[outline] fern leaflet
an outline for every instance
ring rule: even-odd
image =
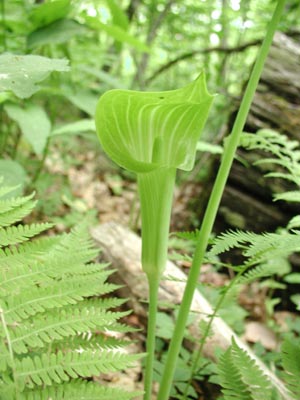
[[[295,399],[300,399],[300,379],[299,381],[300,373],[300,354],[299,341],[297,344],[293,343],[288,339],[285,339],[282,345],[281,352],[282,356],[283,366],[285,370],[285,374],[284,376],[289,388]]]
[[[42,224],[22,225],[13,226],[6,228],[0,228],[0,247],[11,245],[24,242],[46,230],[52,227],[54,224],[46,223],[40,223]]]
[[[218,366],[222,385],[224,389],[222,390],[225,396],[223,400],[272,400],[272,392],[271,385],[268,379],[261,370],[245,351],[237,346],[237,345],[233,338],[231,347],[226,351],[220,359],[220,362]]]

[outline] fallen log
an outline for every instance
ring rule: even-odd
[[[124,285],[121,294],[122,297],[129,298],[129,306],[138,316],[146,317],[146,302],[148,291],[148,287],[145,275],[142,271],[141,266],[141,239],[135,234],[124,227],[113,222],[109,222],[98,226],[91,229],[91,234],[95,242],[102,250],[102,255],[105,260],[111,263],[112,268],[117,270],[117,283]],[[254,354],[251,350],[232,330],[220,317],[215,317],[212,326],[212,335],[206,342],[204,348],[204,355],[210,359],[215,360],[215,349],[218,347],[225,350],[231,345],[232,338],[234,338],[239,347],[243,348],[253,358],[263,371],[269,378],[281,395],[283,400],[292,400],[283,384]],[[172,279],[165,279],[161,281],[159,292],[160,303],[180,305],[185,285],[186,275],[170,261],[168,261],[165,273],[165,277],[172,277]],[[196,291],[192,305],[192,310],[195,316],[192,323],[189,327],[189,331],[193,338],[198,338],[200,341],[199,323],[204,320],[207,321],[213,310],[210,304],[200,292]]]

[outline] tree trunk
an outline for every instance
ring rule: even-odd
[[[251,150],[252,151],[238,150],[238,157],[246,161],[247,167],[239,161],[234,162],[223,197],[215,227],[217,233],[229,227],[251,230],[256,232],[273,231],[279,226],[285,226],[292,216],[300,212],[300,206],[293,203],[279,202],[274,203],[271,196],[275,192],[282,192],[288,190],[295,190],[296,188],[283,179],[264,178],[264,172],[261,166],[253,166],[252,162],[267,155],[260,152]],[[270,128],[286,135],[292,139],[300,140],[300,46],[298,42],[282,33],[277,33],[268,57],[245,127],[245,131],[253,133],[262,128]],[[234,118],[234,113],[228,125],[227,133],[230,132]],[[214,179],[215,173],[211,180],[211,186]],[[218,165],[214,169],[216,174]]]

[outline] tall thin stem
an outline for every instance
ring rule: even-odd
[[[0,318],[5,336],[6,338],[10,361],[11,362],[12,372],[14,383],[15,390],[16,400],[19,398],[18,381],[16,375],[16,368],[14,354],[12,346],[10,334],[6,323],[4,310],[0,308]]]
[[[142,267],[147,276],[149,287],[149,309],[147,333],[147,351],[146,366],[144,382],[145,393],[144,400],[150,400],[152,392],[153,368],[155,353],[156,321],[159,282],[167,260],[168,236],[176,171],[176,168],[163,168],[147,173],[138,174],[138,183],[141,205],[142,227]],[[157,160],[161,155],[161,149],[157,148],[155,154]]]
[[[37,168],[32,179],[31,185],[32,183],[32,185],[36,183],[44,167],[46,158],[49,152],[49,147],[50,141],[49,137],[48,137],[43,153],[41,160],[40,160]]]
[[[158,296],[159,280],[155,280],[151,279],[153,280],[149,280],[149,298],[148,321],[147,335],[146,348],[147,354],[145,371],[144,384],[145,393],[144,396],[144,400],[151,400],[152,392],[153,373],[155,356],[156,325],[156,320],[158,300]]]
[[[199,236],[199,241],[197,245],[178,316],[173,337],[170,344],[158,396],[158,400],[167,400],[170,392],[173,377],[179,352],[181,347],[185,329],[193,297],[197,284],[201,266],[203,261],[209,239],[223,192],[240,138],[240,135],[243,129],[263,68],[268,53],[271,45],[274,34],[284,8],[285,0],[278,0],[273,16],[269,24],[266,35],[260,50],[252,72],[238,113],[231,134],[228,139],[223,157],[213,189],[203,220]]]
[[[3,35],[3,50],[6,51],[7,51],[6,33],[6,18],[5,11],[6,13],[5,6],[5,0],[1,0],[1,11],[2,17]]]

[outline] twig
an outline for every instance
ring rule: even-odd
[[[232,53],[241,52],[245,50],[250,47],[259,45],[262,41],[261,38],[253,41],[245,43],[241,45],[233,47],[220,46],[216,46],[200,50],[196,50],[184,53],[163,65],[154,72],[146,81],[147,85],[152,82],[155,78],[163,72],[170,68],[175,64],[179,62],[193,57],[199,54],[205,54],[213,52],[221,52],[229,54]]]

